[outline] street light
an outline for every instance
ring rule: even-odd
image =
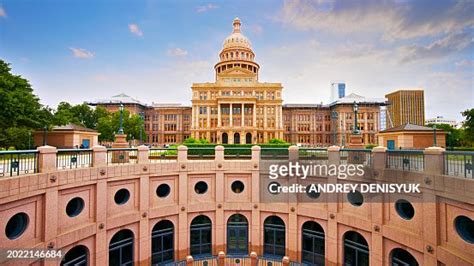
[[[331,114],[331,118],[333,121],[333,145],[336,145],[337,139],[337,126],[338,112],[336,111],[332,111]]]
[[[436,129],[436,124],[433,124],[433,137],[434,145],[432,145],[436,147],[437,145],[437,138],[436,133],[437,133],[436,131],[437,127]]]
[[[120,114],[119,127],[118,134],[124,134],[123,125],[123,117],[124,105],[121,103],[119,107]]]
[[[354,122],[354,127],[353,134],[358,134],[360,133],[358,127],[358,113],[359,109],[357,104],[354,100],[353,110],[355,115]]]

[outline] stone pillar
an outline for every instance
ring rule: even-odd
[[[186,257],[186,265],[189,266],[193,266],[194,262],[194,260],[192,256],[190,255]]]
[[[220,128],[221,126],[221,107],[219,103],[218,103],[217,107],[218,109],[218,120],[217,127]]]
[[[328,164],[332,164],[339,165],[340,163],[340,147],[338,146],[331,146],[327,148],[328,154]]]
[[[98,145],[92,147],[92,163],[93,167],[102,167],[107,165],[107,151],[106,147]]]
[[[242,103],[241,106],[241,127],[244,127],[245,126],[244,113],[244,103]]]
[[[210,112],[211,114],[210,110],[210,106],[208,106],[206,107],[207,111],[206,109],[207,113],[207,128],[209,129],[211,127],[210,118]]]
[[[299,158],[299,147],[293,145],[288,148],[289,152],[289,161],[297,161]]]
[[[285,266],[289,266],[290,264],[290,260],[288,256],[284,256],[282,259],[282,265]]]
[[[251,264],[251,266],[257,266],[258,264],[258,256],[256,252],[252,251],[250,254]]]
[[[196,106],[193,105],[192,108],[191,122],[191,124],[192,122],[191,129],[195,129],[195,112]]]
[[[138,163],[143,164],[149,163],[149,149],[147,146],[143,145],[142,145],[137,148],[137,159]]]
[[[230,121],[229,124],[231,128],[233,125],[233,114],[232,103],[230,103],[229,106],[230,110],[229,117]]]
[[[256,125],[256,105],[254,102],[253,107],[253,111],[252,109],[253,113],[253,120],[252,127],[254,127],[255,129]]]
[[[386,152],[387,148],[382,146],[377,146],[372,149],[372,165],[374,170],[382,170],[386,168]]]
[[[218,266],[225,266],[225,255],[224,251],[220,251],[218,254]]]
[[[266,129],[267,127],[267,106],[263,106],[264,116],[263,124],[263,128]]]
[[[45,173],[57,170],[56,163],[57,151],[56,147],[45,145],[47,146],[42,146],[37,149],[39,153],[38,158],[38,172],[41,173]]]
[[[424,150],[424,173],[429,174],[438,175],[442,175],[444,171],[444,158],[443,153],[446,150],[440,147],[429,147]]]
[[[188,147],[183,145],[179,145],[181,146],[178,146],[178,150],[177,161],[182,163],[186,163],[187,161]]]
[[[219,146],[215,146],[215,161],[218,162],[224,161],[224,148],[225,150],[224,146],[218,145]]]
[[[337,215],[338,213],[337,199],[338,195],[335,193],[330,193],[326,196],[328,197],[327,202],[328,213],[327,234],[327,249],[326,247],[327,252],[326,257],[329,265],[334,265],[330,263],[336,264],[338,261],[338,253],[339,247],[338,245],[340,242],[338,235]],[[340,164],[340,146],[329,146],[328,149],[328,165],[334,164],[335,166]],[[337,176],[328,176],[328,184],[337,184],[338,182]]]

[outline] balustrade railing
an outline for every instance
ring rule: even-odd
[[[251,159],[252,153],[251,147],[226,147],[224,150],[224,158],[227,159]]]
[[[92,158],[92,149],[58,149],[56,157],[56,167],[59,169],[70,169],[75,168],[92,167],[93,165]]]
[[[138,152],[136,148],[111,148],[107,149],[107,164],[132,164],[137,163],[137,156]]]
[[[206,159],[211,160],[215,158],[215,148],[213,147],[188,147],[187,156],[188,159]]]
[[[444,174],[446,175],[462,177],[467,178],[474,178],[473,172],[474,168],[473,166],[474,158],[474,152],[460,151],[447,151],[443,153],[444,165]]]
[[[362,164],[367,166],[371,166],[372,164],[372,155],[371,150],[365,149],[341,149],[340,152],[340,164]]]
[[[260,158],[264,160],[288,160],[289,158],[289,149],[287,148],[282,148],[266,147],[262,147],[261,149]]]
[[[22,151],[0,151],[0,177],[14,176],[37,173],[38,171],[38,150],[24,150]]]
[[[319,162],[321,164],[327,164],[328,160],[328,153],[327,149],[323,148],[299,148],[298,155],[299,153],[299,160],[307,160]]]
[[[386,167],[390,169],[396,169],[406,171],[424,171],[424,155],[423,150],[387,150],[386,163]]]
[[[175,148],[150,148],[148,152],[148,158],[150,163],[158,162],[162,161],[175,160],[177,159],[177,149]]]

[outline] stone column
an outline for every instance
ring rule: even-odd
[[[186,265],[189,266],[193,266],[194,262],[194,260],[192,256],[190,255],[186,257]]]
[[[263,128],[266,129],[267,127],[267,106],[263,106],[264,115]]]
[[[387,148],[382,146],[377,146],[372,149],[372,165],[374,170],[381,171],[385,169],[386,167],[386,152]]]
[[[215,160],[216,162],[220,162],[224,161],[224,146],[218,145],[219,146],[215,146]]]
[[[147,146],[143,145],[139,146],[138,145],[137,152],[137,160],[139,164],[144,164],[149,163],[149,149]]]
[[[251,264],[251,266],[257,266],[258,264],[258,256],[256,252],[252,251],[250,254]]]
[[[299,147],[293,145],[288,148],[289,152],[289,161],[297,161],[299,158]]]
[[[338,213],[337,199],[338,195],[335,193],[329,193],[327,201],[328,201],[328,210],[327,237],[327,242],[328,247],[326,248],[327,252],[326,257],[328,261],[334,263],[338,261],[338,250],[340,241],[338,235],[337,215]],[[329,146],[328,149],[328,164],[331,165],[331,164],[338,165],[340,164],[340,150],[339,146]],[[338,183],[337,176],[328,176],[328,184],[334,184]]]
[[[229,124],[231,128],[233,125],[233,114],[232,103],[230,103],[229,106],[230,110],[230,114],[229,116],[230,120],[230,124]]]
[[[282,259],[282,265],[285,266],[289,266],[290,264],[290,260],[288,256],[284,256]]]
[[[210,106],[208,106],[206,107],[207,113],[207,127],[208,129],[211,127],[210,116],[210,112],[211,114],[210,110]]]
[[[41,173],[45,173],[57,170],[56,163],[57,151],[56,147],[45,145],[47,146],[42,146],[37,149],[39,153],[38,158],[38,172]]]
[[[219,103],[218,103],[217,107],[218,109],[218,120],[217,127],[220,128],[221,126],[221,107]]]
[[[242,103],[241,106],[241,127],[244,127],[245,126],[244,111],[244,103]]]
[[[193,105],[192,108],[191,123],[192,121],[191,128],[191,129],[195,129],[195,112],[196,106]]]
[[[182,163],[186,163],[187,161],[187,159],[188,147],[183,145],[179,145],[177,151],[178,149],[177,161]]]
[[[253,120],[252,127],[254,127],[255,129],[256,125],[256,105],[254,102],[253,107],[253,111],[252,109],[253,113]]]
[[[107,151],[106,147],[98,145],[92,147],[92,166],[95,167],[102,167],[107,165]]]

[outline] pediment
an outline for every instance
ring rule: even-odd
[[[253,72],[247,69],[246,69],[239,67],[233,67],[235,68],[228,69],[219,73],[219,76],[235,77],[254,76],[257,74]]]

